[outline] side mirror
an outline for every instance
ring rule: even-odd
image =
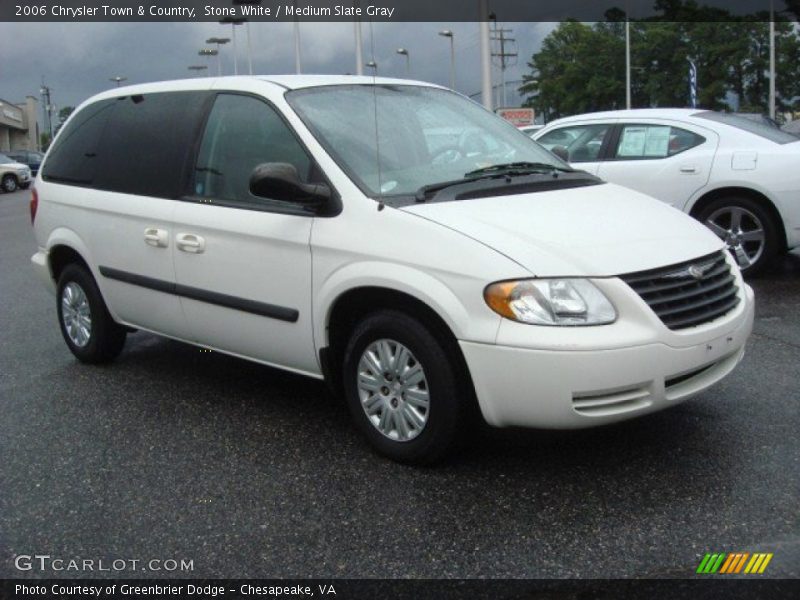
[[[296,203],[315,206],[321,204],[330,199],[331,195],[330,188],[324,184],[305,184],[301,182],[297,170],[293,165],[286,163],[264,163],[257,166],[252,172],[249,183],[250,193],[256,196],[279,201]]]
[[[566,162],[569,162],[569,154],[568,149],[564,146],[560,145],[556,145],[549,151],[556,156]]]

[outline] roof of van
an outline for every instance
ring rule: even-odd
[[[289,90],[322,86],[356,84],[365,85],[377,84],[382,85],[409,85],[431,87],[442,87],[431,83],[405,79],[365,76],[343,75],[248,75],[213,77],[199,77],[131,85],[109,89],[91,98],[92,101],[134,94],[143,94],[170,91],[179,91],[225,89],[225,83],[232,83],[247,81],[253,81],[273,84]]]

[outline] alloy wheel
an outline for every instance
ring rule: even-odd
[[[87,296],[82,288],[72,280],[64,286],[61,296],[62,319],[65,330],[71,342],[76,346],[82,348],[86,346],[90,340],[92,328],[91,311]]]
[[[374,427],[384,436],[394,441],[406,442],[415,438],[423,431],[427,423],[430,411],[430,398],[428,385],[423,367],[408,348],[395,340],[381,339],[372,343],[364,350],[358,365],[357,383],[360,402],[367,417]]]
[[[726,243],[728,250],[732,253],[741,269],[745,269],[758,262],[764,252],[766,241],[766,236],[764,226],[760,219],[752,212],[740,206],[726,206],[715,211],[706,219],[705,224],[719,237]]]

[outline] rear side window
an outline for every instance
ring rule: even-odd
[[[48,181],[87,185],[92,183],[96,169],[101,137],[114,107],[115,100],[106,100],[95,103],[84,108],[71,119],[59,136],[49,154],[42,174],[44,179]]]
[[[115,105],[104,134],[101,154],[98,159],[98,169],[93,183],[95,188],[124,193],[176,199],[183,193],[184,174],[196,131],[203,114],[204,102],[210,95],[205,92],[169,92],[124,97],[114,101]]]
[[[622,126],[616,150],[616,158],[621,160],[636,159],[657,159],[673,156],[703,143],[706,138],[686,130],[666,125],[647,125],[630,124]]]

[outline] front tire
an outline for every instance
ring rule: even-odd
[[[17,178],[10,174],[3,177],[0,183],[4,192],[9,193],[15,192],[18,188]]]
[[[452,356],[432,332],[419,321],[399,311],[383,310],[369,315],[357,325],[350,338],[343,361],[343,381],[346,401],[357,426],[378,452],[397,461],[415,464],[431,464],[444,458],[457,444],[468,423],[468,404],[470,396],[465,392],[467,382],[461,377]]]
[[[59,278],[57,289],[57,311],[60,328],[65,341],[73,355],[82,362],[95,364],[109,362],[116,358],[122,350],[126,339],[126,330],[115,322],[109,313],[94,279],[87,269],[77,264],[70,264],[64,268]]]
[[[698,219],[723,240],[745,276],[755,276],[762,272],[773,260],[778,253],[780,246],[778,227],[770,213],[759,203],[749,198],[732,196],[717,199],[706,206],[699,212]]]

